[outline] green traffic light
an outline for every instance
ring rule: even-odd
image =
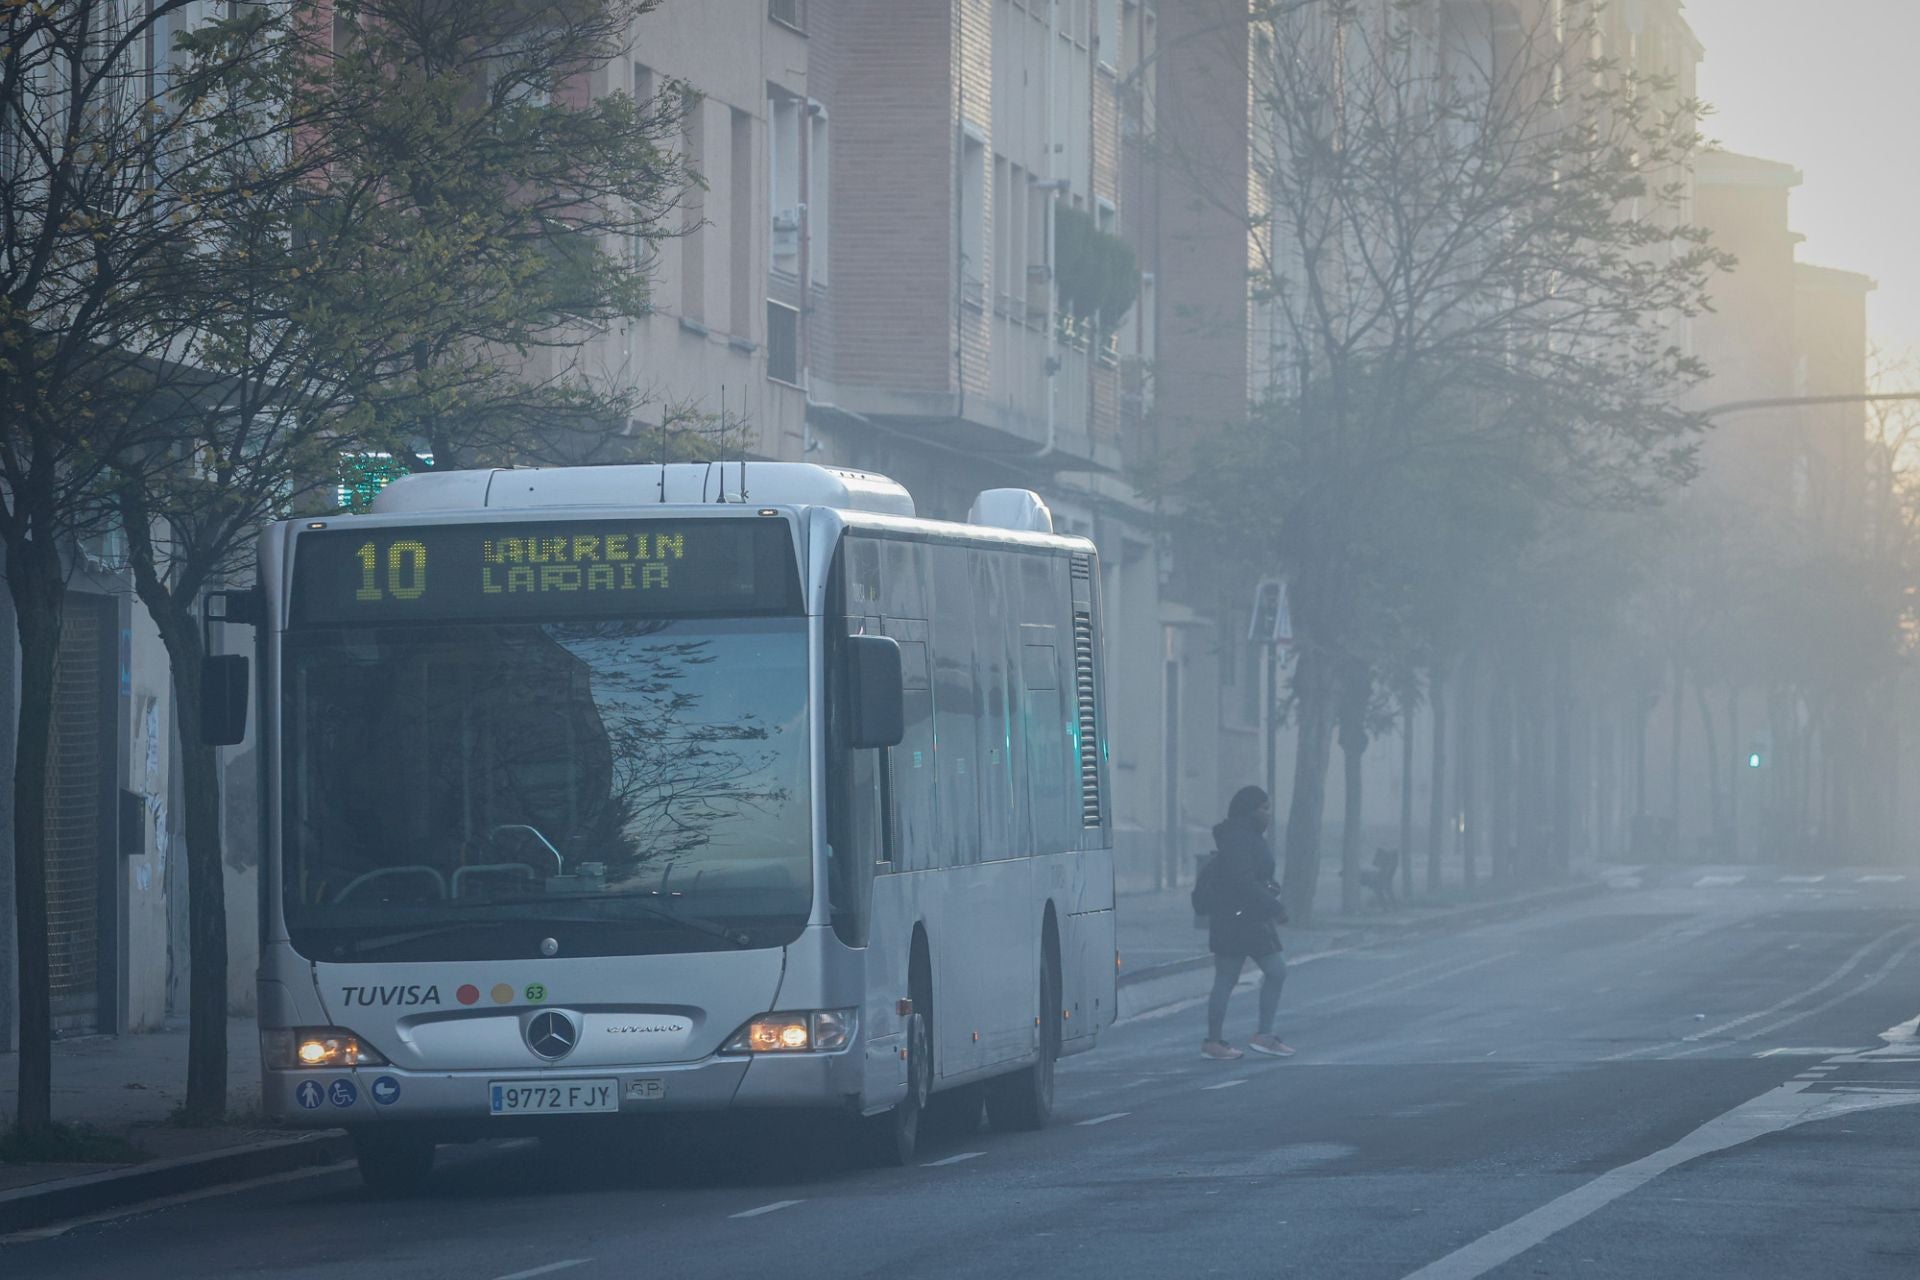
[[[1756,770],[1762,766],[1762,757],[1760,752],[1753,752],[1749,754],[1748,763],[1749,767]]]

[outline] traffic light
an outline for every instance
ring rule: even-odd
[[[1764,763],[1764,754],[1760,748],[1756,747],[1750,751],[1747,760],[1748,767],[1755,770],[1762,768]]]

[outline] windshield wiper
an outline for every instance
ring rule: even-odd
[[[750,935],[710,920],[677,912],[656,904],[643,896],[611,894],[597,900],[602,904],[632,904],[649,915],[725,941],[740,949],[752,948],[753,941]],[[581,912],[576,909],[574,913],[564,914],[540,912],[518,923],[560,923],[617,924],[622,922],[602,913]],[[493,898],[488,900],[488,906],[553,904],[553,897]],[[577,908],[589,904],[577,900],[569,904]]]
[[[351,954],[357,954],[474,929],[496,929],[512,922],[502,920],[477,919],[433,925],[377,937],[355,939],[343,949]],[[336,946],[336,953],[344,948]]]

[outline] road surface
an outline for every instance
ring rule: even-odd
[[[906,1171],[849,1168],[832,1137],[765,1129],[718,1139],[669,1133],[606,1150],[525,1143],[446,1149],[431,1193],[398,1203],[371,1199],[349,1168],[325,1169],[0,1244],[0,1274],[25,1277],[235,1277],[490,1280],[792,1276],[883,1277],[1420,1277],[1916,1277],[1920,1264],[1920,877],[1861,871],[1797,877],[1733,871],[1619,876],[1607,893],[1518,920],[1319,955],[1296,953],[1280,1027],[1299,1057],[1220,1064],[1199,1057],[1201,1009],[1180,1003],[1117,1025],[1094,1053],[1062,1063],[1056,1125],[1042,1134],[1001,1135],[949,1125]],[[1248,988],[1236,996],[1229,1034],[1244,1042],[1254,1004]]]

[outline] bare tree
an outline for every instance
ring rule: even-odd
[[[1309,917],[1317,884],[1326,771],[1336,725],[1368,702],[1342,689],[1407,663],[1470,591],[1531,539],[1552,503],[1635,503],[1689,472],[1696,421],[1675,400],[1702,373],[1677,340],[1677,326],[1702,309],[1707,279],[1727,261],[1679,217],[1697,107],[1625,67],[1592,56],[1595,6],[1576,0],[1515,30],[1495,23],[1494,6],[1445,6],[1425,0],[1325,0],[1254,12],[1254,155],[1255,330],[1265,333],[1267,395],[1246,426],[1223,429],[1203,452],[1206,495],[1288,571],[1298,650],[1291,683],[1300,739],[1286,837],[1286,888],[1295,919]]]

